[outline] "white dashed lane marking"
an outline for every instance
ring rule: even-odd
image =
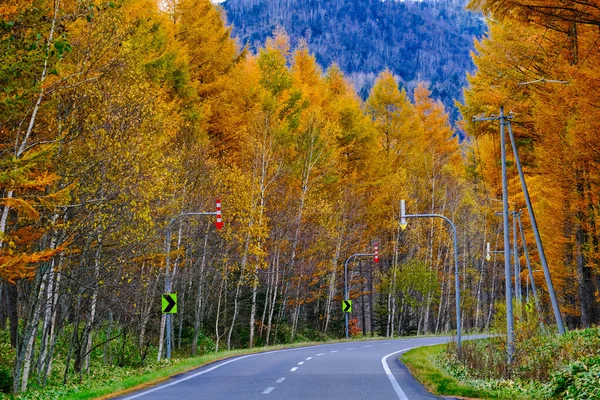
[[[306,360],[310,360],[314,357],[307,357]]]
[[[338,350],[334,350],[330,351],[330,353],[334,353],[340,351]]]
[[[291,372],[295,372],[298,368],[299,367],[294,367],[290,369]]]
[[[269,387],[263,391],[262,394],[268,394],[276,388],[273,387]]]
[[[302,362],[298,362],[298,365],[303,365],[304,363],[304,361],[300,361]]]
[[[352,350],[356,348],[351,347],[349,348],[346,348],[346,350]]]
[[[317,354],[317,356],[321,356],[325,354],[326,353],[321,353]]]
[[[365,348],[372,347],[372,345],[364,345],[366,346],[362,346]]]
[[[276,382],[279,383],[283,382],[286,378],[287,377],[283,377],[279,378]]]

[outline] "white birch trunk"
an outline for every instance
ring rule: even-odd
[[[215,352],[219,352],[220,337],[219,326],[220,316],[221,302],[224,284],[225,284],[225,279],[222,279],[219,292],[217,308],[216,312],[215,327],[216,340],[215,347]]]
[[[335,252],[334,257],[332,261],[332,270],[330,276],[328,295],[326,303],[326,312],[325,319],[324,332],[327,332],[331,316],[331,305],[336,292],[336,288],[335,284],[339,260],[345,232],[345,225],[342,218],[342,222],[339,231],[338,241]]]
[[[100,235],[98,238],[98,246],[95,257],[94,264],[94,277],[93,290],[91,304],[90,316],[86,324],[85,330],[87,337],[84,349],[84,361],[83,368],[86,373],[89,372],[90,362],[90,355],[92,347],[92,335],[91,333],[93,325],[95,321],[99,284],[100,258],[102,246]]]
[[[275,264],[275,270],[274,272],[275,276],[275,280],[271,304],[268,320],[268,326],[267,330],[266,345],[268,346],[270,342],[270,338],[272,326],[272,323],[275,307],[277,296],[277,292],[279,276],[279,257],[280,253],[278,248],[276,255]]]
[[[200,267],[199,275],[198,279],[197,296],[196,309],[195,307],[194,333],[192,345],[192,356],[196,356],[197,350],[197,342],[199,335],[199,330],[203,315],[202,314],[203,300],[202,296],[204,295],[203,291],[204,277],[204,273],[207,249],[209,232],[210,227],[211,223],[207,223],[207,228],[205,233],[204,244]]]
[[[230,328],[227,339],[227,346],[228,350],[231,350],[231,339],[233,331],[235,327],[235,324],[237,316],[239,309],[239,297],[240,291],[242,284],[242,275],[240,275],[236,286],[236,290],[234,298],[234,311]]]

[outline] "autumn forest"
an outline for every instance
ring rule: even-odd
[[[381,261],[361,257],[349,265],[350,298],[354,301],[350,324],[352,335],[390,336],[453,332],[456,327],[454,304],[454,257],[451,232],[443,220],[413,219],[405,231],[399,228],[399,201],[405,198],[408,213],[442,213],[457,224],[463,330],[471,333],[504,327],[504,257],[499,253],[486,260],[486,245],[502,251],[500,138],[498,122],[474,122],[472,117],[512,112],[512,124],[561,311],[567,330],[600,324],[600,189],[600,42],[598,4],[585,1],[554,9],[554,0],[518,1],[473,0],[470,7],[487,15],[488,32],[472,55],[476,70],[469,75],[463,103],[456,103],[463,118],[454,125],[441,101],[433,97],[426,81],[407,91],[392,70],[382,69],[367,97],[362,99],[338,65],[320,66],[306,41],[294,41],[279,27],[258,50],[240,47],[221,7],[206,0],[155,1],[151,0],[2,0],[0,10],[0,391],[19,393],[31,388],[81,381],[96,368],[139,367],[165,360],[164,337],[170,334],[174,357],[189,357],[216,351],[344,337],[343,264],[352,253],[371,253],[377,243]],[[552,310],[512,152],[507,142],[510,210],[521,210],[523,230],[542,310],[516,313],[517,322],[530,319],[556,330]],[[167,279],[178,296],[178,310],[168,331],[160,307]],[[216,198],[222,203],[223,229],[215,228],[215,215],[193,215],[214,212]],[[531,289],[526,267],[520,277],[523,304]],[[516,238],[520,265],[527,264],[520,235]]]

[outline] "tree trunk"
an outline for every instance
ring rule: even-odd
[[[223,288],[225,283],[225,279],[222,279],[219,292],[217,306],[215,322],[215,332],[216,336],[215,345],[215,352],[219,352],[220,337],[219,326],[220,314],[221,304],[221,300],[223,292]]]
[[[442,313],[444,301],[444,299],[446,296],[446,287],[447,287],[446,283],[447,279],[443,278],[441,280],[441,290],[440,301],[439,303],[435,329],[434,333],[437,334],[440,332],[440,327],[442,324]]]
[[[19,341],[18,334],[18,287],[16,283],[12,284],[7,282],[6,285],[6,289],[9,321],[10,339],[10,343],[13,348],[18,348]]]
[[[46,381],[47,377],[46,369],[47,360],[52,358],[55,330],[57,301],[58,297],[57,295],[60,278],[59,273],[55,272],[55,259],[50,260],[50,266],[46,275],[46,293],[43,323],[42,336],[40,347],[40,353],[37,366],[38,376],[38,382],[44,386]],[[56,244],[54,236],[50,247],[55,248]],[[60,269],[62,256],[60,256],[58,264]],[[56,214],[52,221],[55,222],[57,217]]]
[[[257,298],[257,294],[259,281],[258,274],[258,268],[255,268],[253,279],[252,291],[251,302],[251,308],[249,324],[249,338],[248,347],[253,349],[254,345],[254,338],[256,317],[256,313],[257,303],[256,305]]]
[[[196,356],[197,350],[197,343],[199,335],[200,327],[202,320],[202,310],[203,302],[202,304],[203,291],[203,287],[204,273],[208,241],[209,231],[211,224],[207,222],[207,226],[204,239],[204,243],[200,266],[200,270],[198,279],[197,294],[197,301],[195,310],[194,315],[195,316],[194,323],[194,334],[192,344],[192,356]]]
[[[335,283],[337,274],[339,260],[343,243],[343,240],[345,232],[345,225],[343,219],[342,220],[339,229],[339,234],[335,252],[334,256],[332,260],[332,270],[330,274],[328,296],[326,301],[325,312],[325,319],[324,332],[327,332],[331,316],[331,305],[335,295],[336,289]]]
[[[239,309],[239,299],[240,291],[242,284],[243,277],[240,271],[240,276],[236,285],[236,289],[234,299],[234,311],[230,328],[229,333],[228,331],[227,346],[228,350],[231,350],[231,339],[233,331],[235,327],[236,320]]]
[[[264,327],[265,322],[269,308],[271,297],[271,293],[273,289],[275,277],[275,272],[274,274],[275,266],[275,261],[274,259],[270,262],[270,266],[268,270],[267,287],[261,320],[258,335],[262,338]]]
[[[160,274],[157,270],[156,276],[150,295],[146,297],[146,302],[142,310],[142,318],[139,337],[139,347],[141,352],[146,348],[145,337],[146,328],[152,313],[152,309],[154,306],[154,300],[156,297],[160,280]],[[144,360],[146,352],[142,358]],[[163,321],[161,318],[161,324]]]
[[[42,386],[45,386],[47,379],[51,372],[52,367],[53,353],[54,348],[58,336],[57,332],[58,328],[58,305],[60,284],[62,275],[60,271],[55,273],[55,282],[53,290],[51,302],[52,303],[51,310],[52,308],[51,314],[50,331],[48,336],[49,348],[46,356],[44,360],[44,364],[42,376]],[[62,256],[59,260],[59,265],[62,264]]]
[[[588,264],[587,253],[589,245],[589,235],[587,227],[586,214],[587,209],[582,209],[586,203],[585,194],[585,180],[584,173],[581,169],[577,169],[576,174],[576,185],[579,202],[578,209],[576,214],[575,239],[575,256],[577,268],[578,283],[580,303],[581,323],[582,327],[586,328],[590,327],[593,320],[594,287],[592,280],[592,269]]]
[[[83,370],[87,373],[89,372],[90,362],[90,355],[92,348],[92,336],[91,332],[95,321],[99,286],[100,258],[102,250],[102,240],[101,235],[98,235],[98,245],[94,260],[94,268],[93,289],[91,301],[90,315],[84,330],[84,341],[85,345],[83,350],[84,356]]]
[[[280,253],[278,248],[277,250],[275,260],[275,272],[274,270],[275,277],[275,281],[273,291],[273,296],[271,302],[271,307],[269,312],[268,323],[266,342],[267,347],[270,342],[270,338],[272,326],[272,321],[276,304],[279,275],[279,262],[280,258],[279,257]]]
[[[39,322],[42,311],[41,304],[45,288],[43,278],[48,267],[38,269],[34,282],[30,296],[30,300],[28,318],[25,324],[23,339],[18,348],[14,370],[13,383],[13,390],[15,394],[19,392],[27,389],[29,375],[36,336]]]

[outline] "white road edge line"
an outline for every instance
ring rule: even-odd
[[[286,378],[287,377],[283,377],[279,378],[276,382],[279,383],[283,382]]]
[[[187,376],[166,384],[153,388],[131,396],[123,398],[123,400],[132,400],[157,391],[177,384],[188,380],[212,371],[223,366],[245,358],[281,352],[297,351],[298,350],[306,349],[308,347],[299,347],[299,348],[276,350],[246,355],[234,358],[223,362],[205,370],[200,371],[191,375]],[[317,345],[315,346],[309,346],[312,347],[325,346],[323,345]],[[197,368],[202,368],[201,366]]]
[[[397,351],[384,356],[381,360],[382,365],[385,371],[387,376],[391,383],[397,395],[400,400],[409,400],[408,398],[401,388],[387,364],[387,359],[391,356],[411,350],[420,346],[415,346],[417,347],[413,347]]]
[[[299,367],[294,367],[290,369],[291,372],[295,372],[298,368]]]
[[[268,394],[276,388],[274,387],[269,387],[263,391],[262,394]]]

